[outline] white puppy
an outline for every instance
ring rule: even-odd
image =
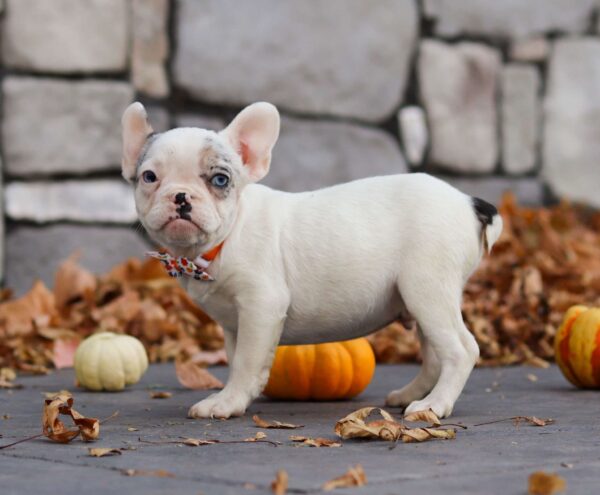
[[[476,341],[461,320],[462,288],[484,253],[499,237],[503,223],[494,206],[464,194],[435,178],[421,173],[375,177],[306,193],[286,193],[255,184],[269,172],[272,149],[279,135],[279,114],[273,105],[259,102],[244,109],[227,128],[218,133],[197,128],[178,128],[159,134],[153,133],[141,103],[133,103],[123,114],[123,176],[133,184],[139,217],[150,236],[176,256],[184,256],[205,265],[201,257],[214,258],[206,270],[216,280],[202,281],[183,276],[180,280],[194,301],[223,326],[231,373],[224,389],[192,406],[188,415],[202,418],[240,416],[265,386],[277,344],[302,344],[344,340],[368,334],[397,319],[416,320],[423,353],[423,367],[413,382],[387,395],[388,405],[406,407],[409,412],[431,408],[439,417],[449,416],[480,353]]]

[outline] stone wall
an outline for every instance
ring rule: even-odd
[[[120,114],[134,98],[145,102],[157,131],[177,126],[220,128],[244,105],[257,100],[273,101],[282,111],[282,131],[267,184],[290,191],[310,189],[371,175],[420,171],[434,173],[467,192],[495,202],[509,188],[525,203],[539,204],[562,196],[600,208],[600,1],[594,0],[311,0],[282,2],[273,0],[3,0],[1,16],[3,202],[6,227],[0,237],[5,283],[22,293],[37,276],[50,283],[58,261],[80,248],[83,262],[99,272],[127,256],[140,256],[148,243],[135,224],[135,212],[128,186],[120,180]]]

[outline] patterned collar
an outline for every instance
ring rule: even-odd
[[[219,254],[223,246],[223,242],[207,252],[200,255],[193,260],[183,256],[177,257],[171,255],[164,249],[157,251],[145,252],[146,256],[152,257],[158,259],[165,267],[168,274],[172,277],[190,276],[196,280],[205,281],[214,281],[215,279],[205,271],[210,264]]]

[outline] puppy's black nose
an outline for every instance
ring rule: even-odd
[[[178,204],[182,204],[187,202],[186,197],[186,193],[182,192],[178,193],[177,193],[175,197],[175,203]]]

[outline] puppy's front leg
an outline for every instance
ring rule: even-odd
[[[193,405],[188,412],[188,417],[207,418],[226,418],[243,415],[248,406],[262,391],[268,379],[275,350],[280,338],[285,319],[285,312],[274,312],[272,308],[254,306],[252,309],[242,310],[239,317],[239,324],[233,360],[230,364],[230,372],[228,381],[223,390]]]

